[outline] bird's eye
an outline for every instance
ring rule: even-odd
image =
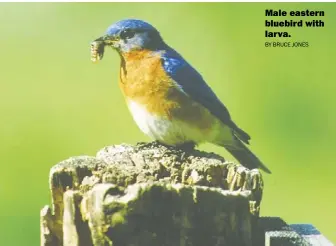
[[[120,34],[120,38],[123,39],[129,39],[133,37],[134,37],[135,33],[133,30],[129,29],[127,29],[123,30]]]

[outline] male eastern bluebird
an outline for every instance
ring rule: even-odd
[[[249,135],[241,129],[233,122],[227,109],[207,84],[199,73],[178,53],[164,42],[159,32],[150,24],[141,20],[127,19],[117,22],[109,27],[105,35],[95,40],[92,44],[93,60],[102,59],[105,46],[110,46],[117,51],[121,59],[119,83],[133,117],[139,128],[148,136],[164,144],[173,146],[194,145],[205,142],[209,142],[226,148],[241,164],[251,168],[260,168],[269,173],[270,171],[244,144],[248,144],[250,139]]]

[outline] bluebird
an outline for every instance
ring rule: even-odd
[[[92,57],[94,61],[102,59],[105,46],[109,46],[116,50],[121,60],[120,66],[119,85],[123,93],[129,109],[138,127],[147,135],[153,139],[167,145],[180,147],[189,145],[194,146],[198,144],[207,142],[224,147],[243,165],[249,168],[260,168],[270,174],[269,169],[249,150],[245,144],[249,144],[250,136],[233,122],[228,110],[207,84],[198,71],[193,67],[176,51],[165,43],[158,30],[145,21],[134,19],[125,19],[112,24],[103,36],[95,40],[92,44]]]

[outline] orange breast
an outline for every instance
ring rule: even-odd
[[[124,62],[121,67],[119,84],[122,91],[127,100],[131,100],[145,107],[148,112],[158,116],[166,117],[169,119],[180,120],[206,130],[211,128],[216,119],[206,108],[194,101],[179,88],[176,84],[166,73],[161,63],[160,54],[154,54],[148,51],[139,51],[123,54]]]

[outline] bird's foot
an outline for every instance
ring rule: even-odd
[[[185,152],[191,152],[195,149],[196,145],[194,142],[187,142],[180,144],[176,145],[176,148],[183,150]]]
[[[191,152],[195,149],[196,145],[194,142],[187,142],[175,145],[176,146],[166,144],[156,140],[157,141],[152,142],[152,144],[157,145],[161,145],[167,147],[169,149],[177,149],[186,152]]]

